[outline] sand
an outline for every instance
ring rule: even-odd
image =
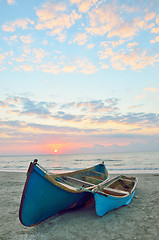
[[[126,206],[108,213],[103,218],[96,215],[93,203],[77,210],[68,211],[62,214],[59,214],[48,219],[36,226],[28,228],[22,225],[19,220],[18,214],[21,196],[26,177],[24,173],[14,173],[0,172],[0,240],[49,240],[53,239],[58,240],[92,240],[94,239],[101,240],[105,239],[114,240],[159,240],[159,174],[144,174],[132,175],[138,177],[139,182],[137,187],[135,196],[129,206]]]

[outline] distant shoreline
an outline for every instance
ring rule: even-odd
[[[101,155],[106,154],[127,154],[142,153],[159,153],[159,151],[155,150],[156,151],[127,151],[111,152],[107,152],[103,153],[105,152],[97,153],[73,153],[57,154],[53,154],[55,153],[49,154],[16,154],[2,155],[4,154],[0,155],[0,157],[17,157],[24,156],[22,157],[27,156],[35,156],[36,159],[39,156],[63,156],[67,155],[65,156],[72,155],[92,155],[92,154],[94,155],[103,154]]]
[[[149,172],[149,170],[141,172],[131,171],[131,170],[126,172],[125,170],[124,172],[118,171],[109,171],[109,168],[108,170],[109,174],[112,175],[148,175],[146,174],[151,175],[159,175],[159,170],[153,171],[155,170],[150,170]],[[23,171],[11,170],[0,170],[0,173],[15,173],[22,174],[20,173],[24,174],[28,172],[26,171],[29,169],[27,169]],[[52,170],[51,172],[56,174],[61,173],[66,171],[54,171]]]

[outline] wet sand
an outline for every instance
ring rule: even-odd
[[[103,218],[96,215],[93,203],[77,210],[68,211],[62,214],[59,214],[48,219],[36,226],[28,228],[24,226],[20,223],[18,215],[21,196],[26,178],[25,173],[16,173],[0,172],[0,240],[49,240],[53,239],[58,240],[92,240],[94,239],[101,240],[105,239],[114,240],[159,240],[159,174],[134,174],[132,175],[138,177],[139,182],[137,187],[135,196],[129,206],[126,206],[108,213]]]

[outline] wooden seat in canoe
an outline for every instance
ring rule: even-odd
[[[120,196],[125,195],[123,196],[128,195],[128,192],[126,191],[115,189],[107,187],[105,188],[103,188],[103,192],[105,193],[109,193],[111,195],[115,195],[116,197],[116,195]]]
[[[94,185],[101,183],[101,179],[94,176],[84,176],[83,179],[87,182],[91,183],[92,184],[96,184]]]
[[[86,189],[90,189],[94,187],[94,184],[88,182],[75,178],[68,176],[66,177],[65,178],[65,182],[66,180],[69,185],[69,183],[76,186],[77,187],[84,187]]]
[[[73,181],[74,182],[80,183],[87,184],[91,186],[95,185],[93,184],[88,182],[75,178],[68,176],[67,175],[66,180],[70,180],[69,179]]]

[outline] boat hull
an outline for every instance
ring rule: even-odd
[[[38,224],[44,220],[58,213],[69,209],[76,208],[80,207],[90,202],[94,197],[93,193],[84,189],[80,189],[63,184],[63,185],[56,181],[56,177],[52,179],[47,173],[35,163],[30,163],[30,166],[28,170],[27,177],[22,196],[19,213],[19,218],[22,224],[26,226],[32,226]],[[104,169],[104,165],[95,166],[100,169],[100,167]],[[107,182],[107,174],[105,177]],[[78,171],[80,175],[80,170]]]
[[[100,193],[94,193],[95,203],[96,213],[98,216],[102,216],[109,212],[109,211],[114,210],[123,206],[128,205],[131,201],[135,193],[135,190],[132,194],[125,197],[117,197],[113,196]]]

